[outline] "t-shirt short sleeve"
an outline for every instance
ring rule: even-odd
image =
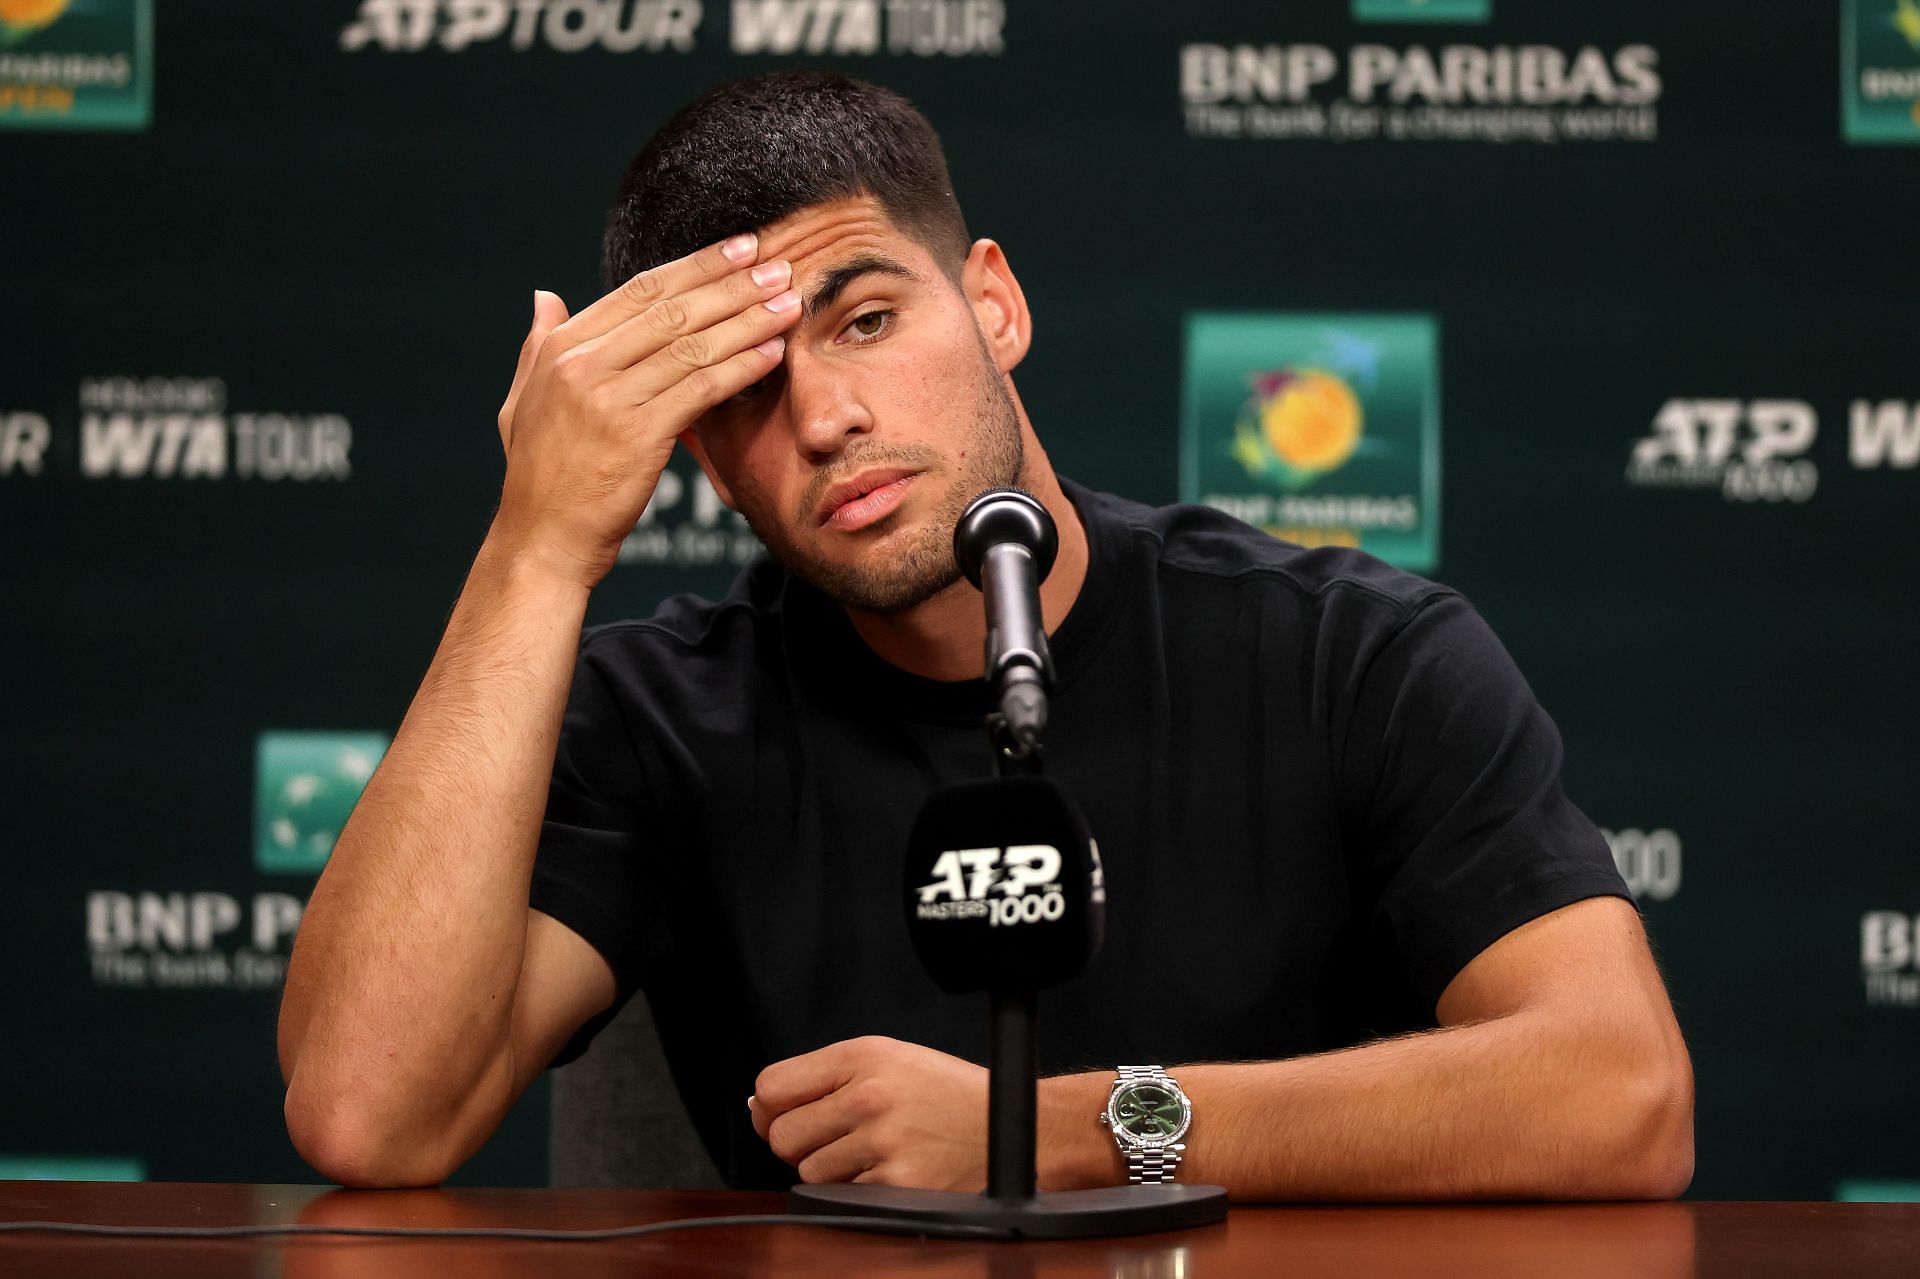
[[[1414,604],[1404,623],[1357,668],[1340,772],[1349,829],[1358,829],[1367,878],[1378,888],[1376,927],[1390,937],[1417,997],[1431,1010],[1451,980],[1478,954],[1523,923],[1580,900],[1605,894],[1632,900],[1602,835],[1563,792],[1561,737],[1491,629],[1459,595],[1441,591]]]
[[[659,932],[644,926],[648,900],[644,890],[640,840],[647,804],[645,783],[631,735],[604,675],[584,649],[576,668],[560,734],[530,890],[530,905],[566,925],[599,951],[614,972],[619,994],[610,1008],[587,1022],[555,1058],[554,1066],[574,1060],[641,984],[661,940]]]

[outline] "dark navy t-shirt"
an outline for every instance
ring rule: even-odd
[[[1601,835],[1561,790],[1561,739],[1497,639],[1459,594],[1350,550],[1290,546],[1205,507],[1150,508],[1067,484],[1090,540],[1083,591],[1050,642],[1057,670],[1046,770],[1080,801],[1099,844],[1107,885],[1106,944],[1081,977],[1042,994],[1039,1044],[1043,1074],[1134,1064],[1289,1058],[1434,1025],[1437,998],[1471,958],[1518,925],[1579,899],[1628,893]],[[752,1131],[744,1101],[765,1065],[845,1038],[880,1033],[984,1062],[985,998],[946,996],[921,969],[907,932],[902,890],[907,835],[920,801],[938,783],[991,772],[981,721],[989,706],[983,681],[944,683],[911,676],[873,656],[838,606],[761,556],[719,603],[677,596],[650,619],[595,627],[584,636],[553,775],[530,904],[565,923],[606,956],[624,997],[644,989],[690,1115],[730,1185],[773,1188],[795,1179]],[[575,1057],[613,1011],[584,1027],[558,1060]]]

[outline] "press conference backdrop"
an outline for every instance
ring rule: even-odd
[[[941,128],[972,230],[1002,242],[1033,303],[1036,341],[1017,383],[1062,472],[1143,501],[1205,500],[1299,541],[1351,543],[1464,590],[1501,634],[1567,738],[1566,784],[1608,836],[1646,916],[1698,1066],[1699,1197],[1897,1197],[1920,1190],[1920,797],[1915,794],[1920,558],[1920,0],[1802,0],[1707,6],[1632,0],[1134,0],[335,0],[271,6],[189,0],[0,0],[0,723],[0,957],[12,977],[0,1063],[0,1174],[261,1180],[309,1177],[282,1131],[272,1025],[290,942],[317,870],[417,685],[496,499],[502,462],[493,423],[538,286],[580,305],[596,296],[600,221],[626,157],[675,106],[715,80],[799,64],[839,67],[905,91]],[[666,593],[721,591],[755,542],[683,459],[667,475],[590,610],[593,621],[646,612]],[[536,1089],[462,1179],[541,1183],[546,1093]]]

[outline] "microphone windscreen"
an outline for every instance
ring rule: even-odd
[[[982,587],[982,571],[989,548],[1009,542],[1023,547],[1034,557],[1036,584],[1045,580],[1058,553],[1058,536],[1056,524],[1044,505],[1032,495],[1016,488],[996,488],[983,491],[970,502],[955,526],[954,551],[960,570],[976,588]]]
[[[1094,844],[1083,816],[1063,789],[1042,776],[1012,776],[970,780],[943,786],[927,797],[909,838],[905,890],[908,928],[921,959],[937,983],[951,994],[980,990],[1036,988],[1064,981],[1082,971],[1100,946],[1104,925],[1104,890]]]

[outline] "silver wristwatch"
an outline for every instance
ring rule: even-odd
[[[1192,1102],[1176,1082],[1158,1065],[1120,1067],[1100,1123],[1110,1131],[1128,1166],[1129,1181],[1134,1184],[1171,1183],[1185,1150],[1184,1139],[1192,1123]]]

